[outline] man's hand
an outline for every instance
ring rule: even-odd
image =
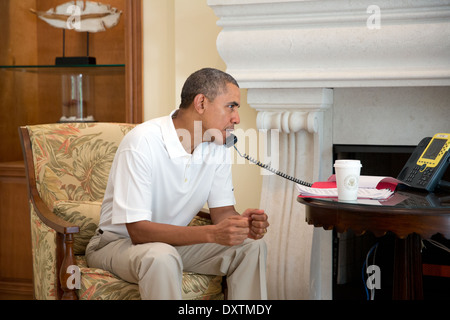
[[[241,216],[248,218],[249,230],[248,237],[255,240],[263,238],[266,233],[269,226],[268,220],[268,216],[265,214],[264,210],[258,209],[247,209]]]
[[[216,225],[216,229],[214,235],[214,242],[223,245],[228,246],[232,246],[241,244],[248,236],[249,232],[249,223],[248,218],[241,216],[235,215],[227,218],[221,221]]]
[[[257,240],[263,238],[269,225],[268,221],[268,217],[263,210],[257,209],[248,209],[241,215],[235,211],[233,206],[227,206],[229,207],[210,208],[211,217],[215,227],[213,242],[229,246],[241,244],[245,239],[249,238]]]

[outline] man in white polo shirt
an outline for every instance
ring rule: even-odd
[[[240,91],[237,82],[228,74],[215,69],[205,68],[194,73],[187,79],[182,91],[180,108],[168,116],[148,121],[138,126],[125,136],[117,151],[111,170],[102,207],[99,230],[89,243],[86,253],[89,266],[105,269],[130,282],[139,284],[141,299],[181,299],[182,272],[187,271],[206,274],[227,275],[228,299],[266,299],[266,246],[262,239],[268,228],[267,215],[260,209],[248,209],[241,214],[236,212],[231,172],[231,162],[229,150],[224,144],[235,124],[239,124]],[[191,227],[187,226],[192,219],[203,207],[207,202],[214,225]]]

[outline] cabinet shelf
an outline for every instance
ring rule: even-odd
[[[34,73],[61,74],[80,73],[98,75],[121,74],[125,72],[125,64],[112,64],[110,65],[27,65],[5,66],[0,66],[0,70],[21,72]]]
[[[126,118],[125,83],[126,74],[125,64],[104,64],[102,65],[0,65],[0,88],[4,87],[10,94],[5,97],[6,101],[14,110],[16,126],[25,124],[63,122],[90,122],[94,121],[111,122],[124,122]]]

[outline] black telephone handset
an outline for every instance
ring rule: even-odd
[[[232,134],[231,135],[227,137],[225,145],[227,147],[233,147],[237,151],[240,156],[260,167],[265,169],[279,176],[304,186],[311,187],[312,185],[311,183],[305,182],[296,178],[290,176],[275,169],[266,164],[264,164],[250,157],[246,154],[241,154],[234,144],[236,144],[238,140],[236,136]]]
[[[438,186],[450,162],[450,133],[438,133],[433,136],[422,139],[404,166],[397,178],[399,180],[407,186],[419,189],[424,189],[431,192]]]

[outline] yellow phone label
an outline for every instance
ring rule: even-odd
[[[421,166],[426,165],[426,167],[436,167],[440,162],[445,153],[449,150],[450,146],[450,133],[439,133],[434,135],[432,139],[418,160],[417,165]]]

